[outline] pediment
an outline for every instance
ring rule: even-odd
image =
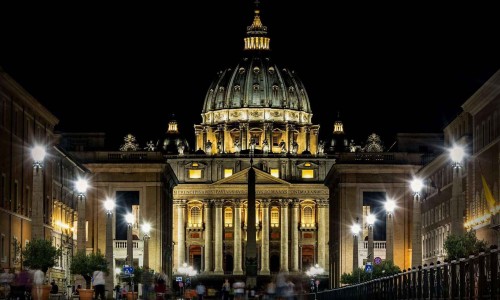
[[[212,184],[214,185],[229,184],[248,184],[248,173],[251,168],[247,168],[228,177],[220,180]],[[279,184],[289,186],[292,184],[284,180],[275,177],[259,169],[253,168],[255,172],[256,176],[256,184]]]

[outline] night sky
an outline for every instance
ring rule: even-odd
[[[8,7],[0,3],[0,65],[60,120],[57,131],[107,132],[117,150],[125,133],[134,133],[143,146],[147,140],[160,138],[166,130],[169,115],[176,114],[182,133],[192,140],[194,135],[193,124],[199,124],[204,96],[217,71],[227,67],[234,68],[242,56],[243,37],[253,18],[253,1],[231,0],[184,1],[156,3],[122,2],[94,5],[87,3],[47,3]],[[460,112],[460,107],[500,66],[499,25],[496,7],[461,5],[454,2],[445,6],[409,3],[393,5],[378,2],[342,4],[320,1],[263,0],[260,5],[263,23],[267,26],[271,39],[272,57],[279,67],[295,70],[304,83],[314,112],[313,123],[321,125],[320,133],[323,137],[331,132],[338,111],[347,134],[363,142],[371,132],[381,134],[385,145],[391,145],[397,132],[438,132]]]

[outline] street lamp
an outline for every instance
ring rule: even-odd
[[[361,230],[361,228],[359,224],[358,225],[359,218],[356,218],[356,223],[354,223],[351,227],[351,231],[353,235],[353,272],[357,271],[359,267],[358,248],[359,244],[358,237]]]
[[[85,194],[87,190],[88,186],[88,180],[81,178],[76,181],[75,186],[77,192],[78,204],[78,211],[77,234],[77,245],[79,251],[85,251],[86,245],[86,215],[85,198],[86,198]]]
[[[182,267],[180,267],[178,268],[178,272],[186,277],[185,284],[183,285],[182,294],[183,296],[184,294],[184,289],[191,284],[191,280],[190,277],[193,277],[197,275],[197,271],[191,266],[186,263],[183,263]]]
[[[360,280],[359,263],[359,255],[358,250],[359,244],[358,237],[361,230],[361,228],[359,224],[358,225],[359,218],[356,218],[356,223],[355,223],[351,226],[351,230],[353,235],[353,275],[355,271],[356,272],[358,273],[358,284]]]
[[[315,291],[314,292],[315,300],[317,299],[317,295],[319,284],[319,280],[316,280],[316,277],[321,274],[324,273],[324,269],[317,264],[313,265],[315,266],[310,267],[306,274],[308,276],[311,278],[311,289]]]
[[[465,151],[463,147],[458,145],[454,145],[449,151],[452,162],[453,170],[453,176],[452,195],[450,201],[451,235],[458,235],[463,234],[463,219],[464,203],[462,193],[463,193],[462,182],[462,161],[465,155]]]
[[[142,230],[144,234],[143,236],[144,242],[144,254],[143,259],[144,257],[143,266],[145,268],[149,268],[149,241],[150,237],[149,234],[151,230],[151,225],[148,223],[144,223],[142,226]]]
[[[367,222],[368,232],[368,251],[367,262],[370,262],[370,265],[373,261],[374,251],[374,236],[373,238],[374,233],[373,232],[374,228],[374,224],[376,220],[375,216],[372,214],[368,214],[366,222]]]
[[[44,197],[43,193],[44,189],[43,182],[43,163],[46,153],[45,147],[38,145],[36,145],[32,148],[31,153],[33,160],[33,187],[32,210],[32,224],[31,222],[32,238],[35,239],[44,239],[44,222],[43,218],[44,212]],[[17,210],[17,207],[13,209]]]
[[[132,231],[132,227],[134,223],[135,219],[134,215],[130,213],[128,213],[125,217],[125,218],[127,225],[127,251],[128,265],[132,267],[133,265],[133,250]]]
[[[106,260],[109,268],[113,269],[113,250],[112,227],[112,214],[115,207],[115,203],[114,199],[108,198],[105,200],[104,205],[106,212]],[[112,293],[114,280],[113,271],[110,272],[112,273],[108,276],[106,276],[106,290],[108,291],[107,298],[111,300],[113,297]]]
[[[387,199],[384,206],[385,206],[386,212],[386,260],[394,261],[394,211],[396,207],[396,205],[395,201],[391,199]]]
[[[421,203],[420,194],[423,187],[423,181],[419,178],[414,178],[411,183],[411,188],[413,192],[413,202],[412,219],[413,223],[412,230],[412,267],[416,267],[422,264],[422,248],[421,225]]]

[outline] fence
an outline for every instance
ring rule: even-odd
[[[467,259],[462,259],[448,263],[439,263],[412,269],[403,272],[395,275],[379,278],[360,284],[347,286],[331,290],[320,292],[316,295],[318,300],[327,299],[367,299],[374,300],[381,299],[385,300],[398,299],[500,299],[499,252],[495,245],[488,251],[475,256],[471,256]]]

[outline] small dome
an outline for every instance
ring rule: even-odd
[[[178,129],[178,124],[173,115],[171,120],[169,122],[168,127],[163,143],[162,147],[163,151],[167,154],[174,154],[183,155],[184,153],[189,151],[189,145],[187,141],[180,133]]]

